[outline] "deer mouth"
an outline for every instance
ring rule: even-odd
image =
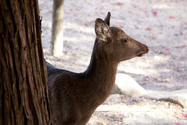
[[[145,53],[143,52],[141,52],[136,55],[139,57],[141,57],[145,55]]]

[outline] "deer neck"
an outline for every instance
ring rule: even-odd
[[[118,63],[111,60],[110,57],[108,57],[107,53],[103,51],[104,49],[99,47],[102,47],[98,45],[98,40],[96,39],[90,63],[87,69],[84,73],[86,77],[90,80],[91,83],[90,83],[94,90],[95,91],[97,91],[97,93],[101,93],[105,99],[106,98],[108,97],[108,96],[111,92],[114,86],[117,70]],[[101,96],[100,94],[99,96]]]

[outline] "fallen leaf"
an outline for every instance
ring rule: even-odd
[[[167,69],[171,69],[171,67],[169,66],[167,66]]]
[[[183,114],[183,117],[187,118],[187,114]]]
[[[86,36],[84,34],[83,36],[79,36],[80,40],[82,38],[86,38]]]
[[[157,11],[156,10],[152,10],[153,15],[156,16],[157,16]]]
[[[162,54],[165,55],[167,54],[163,52]]]
[[[162,32],[159,32],[159,34],[162,34]]]
[[[172,16],[168,16],[171,18],[169,19],[174,19],[174,17]]]
[[[69,14],[71,12],[66,12],[64,13]]]
[[[150,78],[150,76],[146,76],[146,78]]]
[[[136,25],[135,28],[138,29],[139,29],[139,26]]]
[[[85,24],[79,23],[80,26],[87,26]]]
[[[85,2],[89,3],[92,1],[88,0]]]
[[[152,29],[153,28],[148,28],[150,27],[146,28],[146,30],[151,31]]]
[[[103,125],[108,125],[105,123],[103,123]]]
[[[115,3],[118,5],[124,5],[124,3],[120,2]]]
[[[153,79],[158,79],[157,75],[156,77],[153,77]]]
[[[137,8],[137,5],[133,4],[133,7],[136,8]]]
[[[169,50],[168,46],[167,48],[166,46],[165,50]]]
[[[114,24],[115,27],[119,27],[119,24],[117,23]]]
[[[95,20],[92,20],[88,21],[88,23],[93,23],[94,21]]]
[[[146,60],[146,63],[151,63],[151,61],[150,60]]]

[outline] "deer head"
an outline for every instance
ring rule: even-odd
[[[98,18],[96,19],[95,24],[95,31],[98,41],[99,46],[102,46],[106,53],[108,58],[111,58],[111,60],[119,62],[122,61],[130,59],[134,57],[140,57],[149,52],[147,46],[141,43],[127,35],[122,29],[115,27],[110,27],[110,19],[111,15],[109,11],[104,21],[102,19]]]

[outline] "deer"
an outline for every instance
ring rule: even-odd
[[[50,105],[52,112],[52,118],[55,125],[85,125],[89,120],[92,115],[98,106],[102,104],[107,98],[110,94],[114,86],[117,70],[118,64],[122,61],[128,60],[134,57],[140,57],[148,53],[148,47],[127,35],[123,30],[117,27],[110,27],[110,23],[111,13],[109,12],[104,20],[97,18],[95,22],[95,31],[96,37],[89,66],[84,72],[80,73],[76,73],[62,69],[58,69],[46,61],[48,78],[48,83],[49,99]]]

